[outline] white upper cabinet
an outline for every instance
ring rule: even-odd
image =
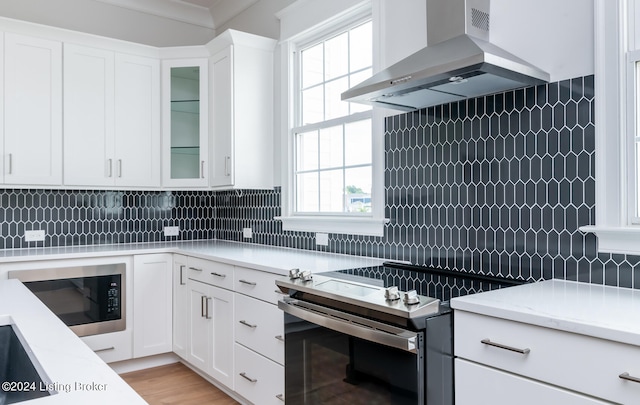
[[[64,184],[75,186],[132,186],[151,187],[160,185],[159,142],[159,62],[154,59],[118,55],[111,51],[76,45],[64,44]]]
[[[116,184],[122,186],[152,186],[157,187],[161,185],[160,158],[161,131],[160,126],[160,61],[155,59],[126,55],[116,54],[115,65],[115,136]]]
[[[274,137],[273,132],[273,51],[276,44],[275,40],[232,30],[227,30],[207,45],[212,55],[210,59],[212,83],[211,98],[212,107],[210,120],[212,129],[211,162],[211,186],[215,188],[235,188],[258,189],[273,188],[274,183],[273,172]]]
[[[4,127],[2,156],[4,162],[2,182],[7,184],[42,185],[60,185],[62,181],[62,42],[9,33],[4,33],[4,76],[2,81],[2,70],[0,66],[0,88],[4,94],[4,118],[4,126],[0,125],[0,132]],[[0,112],[0,124],[2,124],[2,112]],[[2,48],[0,40],[0,56]]]
[[[208,61],[205,57],[193,59],[182,59],[164,60],[162,66],[162,81],[163,97],[162,104],[163,126],[163,178],[162,182],[165,187],[204,187],[208,185],[208,161]]]
[[[65,185],[102,186],[114,185],[114,177],[114,52],[74,45],[65,44],[64,53],[64,179]]]

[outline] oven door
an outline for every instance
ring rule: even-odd
[[[309,404],[424,404],[424,336],[422,332],[409,331],[292,298],[285,298],[277,304],[285,313],[285,397],[288,405]]]

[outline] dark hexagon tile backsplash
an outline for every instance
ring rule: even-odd
[[[640,289],[640,256],[597,254],[595,236],[578,232],[578,227],[595,223],[595,184],[594,77],[588,76],[429,108],[386,118],[385,138],[385,214],[391,221],[382,237],[330,234],[328,247],[316,247],[313,233],[283,231],[280,222],[272,218],[280,214],[280,189],[207,192],[84,191],[0,190],[0,248],[7,249],[42,245],[22,242],[24,229],[46,229],[46,246],[161,241],[163,225],[180,225],[182,239],[219,239],[243,241],[242,228],[251,227],[253,231],[252,243],[406,260],[415,264],[456,271],[506,276],[529,281],[556,278]]]

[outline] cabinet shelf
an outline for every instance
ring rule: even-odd
[[[200,148],[198,146],[195,146],[191,147],[171,147],[171,154],[192,155],[199,156],[200,152]]]
[[[175,101],[171,101],[171,112],[181,112],[197,114],[200,112],[199,100],[179,100]]]

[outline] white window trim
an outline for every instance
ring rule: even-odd
[[[631,29],[640,29],[633,26],[635,0],[595,0],[595,105],[596,117],[595,122],[596,132],[595,149],[596,197],[595,201],[596,217],[596,225],[580,227],[581,231],[594,233],[598,239],[598,252],[630,254],[640,254],[640,225],[631,223],[635,215],[635,163],[633,137],[636,125],[635,118],[636,105],[635,90],[635,62],[640,56],[637,52],[628,52],[629,49],[640,49],[640,44],[629,44]]]
[[[291,129],[295,125],[293,106],[289,101],[296,97],[294,82],[294,60],[291,56],[297,43],[303,43],[300,38],[310,38],[327,27],[358,19],[368,14],[372,19],[374,44],[379,43],[379,18],[370,0],[362,1],[329,0],[321,2],[299,1],[280,13],[282,39],[280,51],[282,71],[281,83],[282,107],[282,141],[282,216],[277,218],[282,221],[283,230],[347,234],[354,235],[384,236],[384,227],[388,220],[384,218],[385,203],[384,192],[384,116],[382,111],[374,108],[372,112],[372,174],[372,214],[365,216],[331,215],[324,214],[312,215],[303,215],[294,213],[294,179],[293,175],[294,145]],[[378,71],[380,64],[380,49],[373,48],[373,72]],[[323,10],[334,10],[332,17],[312,10],[321,3]],[[310,16],[323,15],[316,21],[308,21]],[[304,25],[299,23],[306,20]]]

